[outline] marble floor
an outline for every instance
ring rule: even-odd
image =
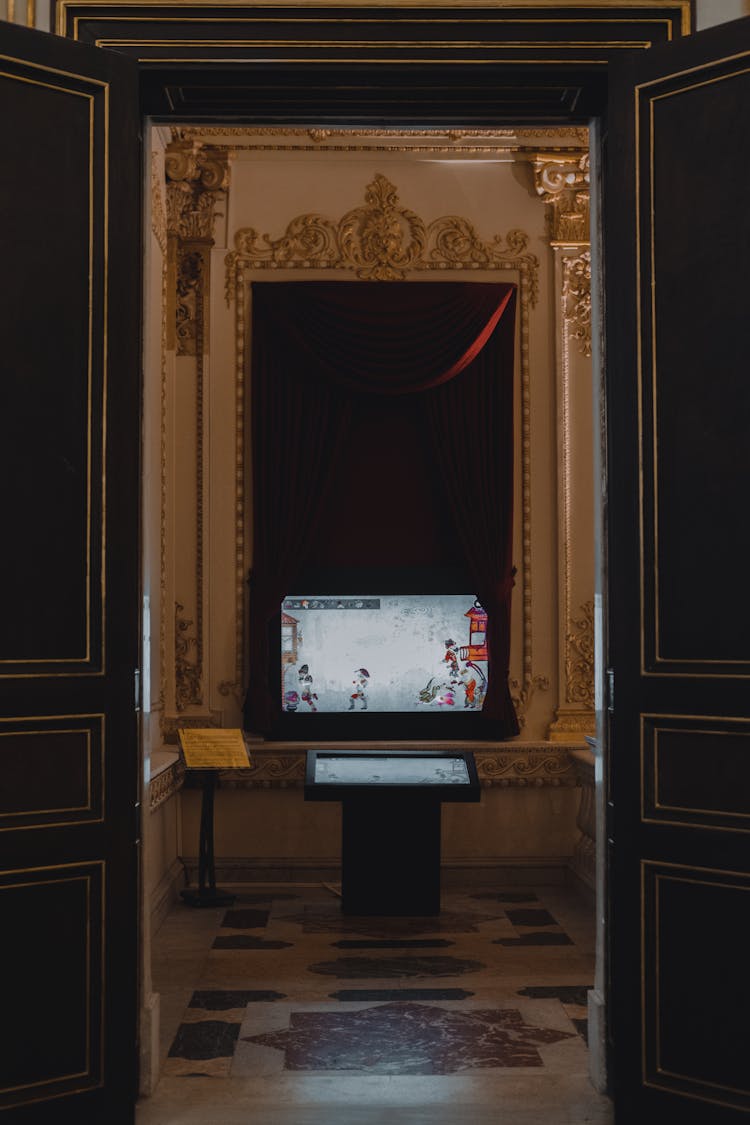
[[[431,918],[370,918],[342,916],[336,886],[256,885],[237,888],[237,901],[227,909],[197,909],[181,904],[171,912],[155,939],[154,988],[160,993],[162,1074],[154,1094],[138,1104],[137,1125],[454,1125],[462,1119],[486,1125],[611,1125],[610,1101],[595,1092],[587,1076],[586,995],[594,974],[592,906],[577,891],[560,887],[480,889],[443,892],[441,915]]]

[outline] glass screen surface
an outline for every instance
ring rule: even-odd
[[[284,713],[307,714],[318,712],[337,713],[471,712],[481,710],[487,683],[486,614],[473,595],[334,596],[290,595],[283,601],[281,617],[281,703]]]
[[[350,757],[333,755],[316,758],[315,782],[319,784],[351,785],[355,784],[378,785],[423,785],[470,784],[470,778],[465,760],[460,757],[432,757],[428,754],[411,757],[365,756]]]

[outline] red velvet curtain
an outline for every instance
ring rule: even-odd
[[[418,402],[432,436],[432,465],[453,526],[454,547],[488,615],[489,683],[483,714],[501,720],[507,735],[519,732],[508,689],[512,574],[513,356],[515,287],[507,283],[270,283],[253,285],[252,401],[253,457],[253,568],[250,585],[250,683],[246,705],[246,725],[257,731],[269,731],[278,707],[277,688],[269,683],[269,626],[303,566],[325,520],[347,430],[360,396],[409,396],[408,403]],[[388,458],[388,432],[373,447],[371,478],[378,479],[379,461]],[[392,418],[396,421],[400,408],[394,402]]]

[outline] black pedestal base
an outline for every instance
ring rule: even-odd
[[[436,915],[440,913],[440,843],[441,801],[420,795],[385,795],[380,792],[373,796],[352,797],[343,799],[342,850],[342,912],[347,915]]]

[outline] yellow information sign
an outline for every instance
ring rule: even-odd
[[[190,769],[244,768],[250,765],[247,749],[240,729],[228,728],[209,728],[205,729],[187,728],[179,728],[178,733],[186,765]]]

